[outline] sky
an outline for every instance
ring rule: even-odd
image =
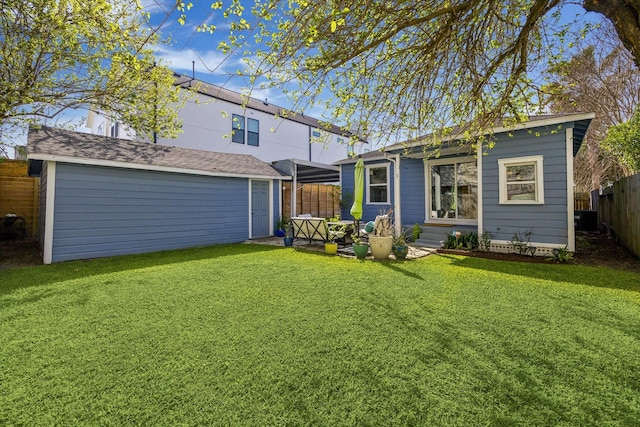
[[[179,22],[180,12],[175,10],[176,0],[141,0],[142,7],[150,14],[150,23],[152,27],[158,29],[160,36],[167,42],[153,47],[160,62],[177,72],[190,76],[194,66],[196,78],[210,83],[221,85],[228,89],[240,92],[247,86],[246,79],[236,76],[236,71],[244,68],[240,55],[228,57],[217,49],[219,42],[227,39],[230,31],[229,20],[222,17],[222,11],[212,9],[211,5],[214,0],[192,0],[193,6],[187,13],[187,20],[183,26]],[[255,98],[268,100],[272,104],[291,109],[291,102],[276,89],[257,89],[250,94]],[[70,111],[57,119],[58,123],[74,123],[76,128],[81,131],[88,131],[82,124],[87,115],[87,111]],[[566,19],[571,19],[578,14],[584,15],[584,11],[579,5],[569,5],[562,11]],[[303,111],[306,115],[320,119],[327,118],[320,106]],[[217,29],[214,33],[196,31],[196,27],[203,23],[216,25]],[[15,136],[8,144],[12,145],[21,145],[26,143],[26,132]],[[248,19],[252,16],[250,11],[253,0],[240,0],[246,7],[244,16]],[[587,19],[596,20],[595,14],[588,14]]]
[[[175,1],[169,0],[145,0],[141,2],[145,10],[151,14],[151,25],[155,28],[159,28],[160,34],[163,39],[168,40],[167,44],[159,45],[155,47],[157,57],[174,71],[191,76],[195,67],[195,78],[206,82],[223,86],[230,90],[241,92],[246,88],[247,82],[244,78],[238,77],[236,71],[244,69],[241,54],[233,55],[228,57],[216,48],[221,41],[226,41],[230,31],[230,21],[222,17],[222,10],[212,10],[211,5],[214,0],[193,0],[193,7],[186,13],[187,19],[183,26],[178,21],[180,13],[174,9]],[[255,88],[252,92],[253,97],[259,99],[268,99],[270,103],[287,108],[291,105],[284,96],[276,90]],[[208,32],[197,32],[196,27],[202,23],[215,25],[216,29],[213,34]],[[241,0],[246,6],[244,17],[248,19],[252,16],[250,10],[253,3],[251,0]]]

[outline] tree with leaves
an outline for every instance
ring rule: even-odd
[[[148,18],[137,1],[87,0],[9,0],[0,3],[0,124],[3,128],[35,123],[58,116],[68,109],[89,108],[106,112],[115,120],[124,122],[143,137],[151,138],[154,132],[167,137],[176,136],[180,129],[175,105],[179,100],[179,88],[175,86],[172,71],[157,65],[150,46],[159,39],[147,24]]]
[[[331,121],[339,121],[348,129],[384,142],[393,142],[461,125],[462,135],[468,137],[493,127],[497,121],[509,117],[513,123],[525,119],[526,115],[539,112],[542,100],[538,89],[542,83],[542,70],[562,58],[563,48],[570,45],[570,24],[563,19],[561,7],[576,3],[563,0],[531,0],[489,1],[483,0],[425,1],[399,0],[347,2],[340,0],[256,0],[252,11],[254,18],[249,18],[239,0],[213,2],[212,8],[222,10],[226,17],[233,17],[229,41],[219,44],[224,51],[252,49],[248,56],[258,59],[251,64],[255,78],[265,77],[280,84],[286,84],[298,106],[303,107],[309,102],[325,99],[326,110],[332,112]],[[614,24],[619,38],[631,52],[636,63],[640,65],[639,0],[616,0],[610,1],[582,0],[585,11],[599,12]]]
[[[567,60],[559,62],[549,69],[548,83],[543,90],[548,93],[548,104],[551,111],[559,113],[591,111],[596,114],[581,149],[575,159],[574,180],[578,191],[586,192],[616,181],[630,174],[629,166],[622,160],[623,144],[618,147],[608,144],[603,144],[609,128],[625,122],[631,118],[640,104],[640,71],[634,66],[634,62],[629,52],[619,42],[611,25],[605,23],[600,27],[594,30],[589,39],[582,42],[577,53]]]
[[[640,172],[640,110],[638,110],[629,120],[608,129],[606,137],[602,144],[604,148],[610,152],[628,169],[630,174]]]

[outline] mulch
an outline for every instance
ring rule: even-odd
[[[598,232],[586,232],[578,231],[576,234],[576,251],[568,264],[584,265],[594,267],[606,267],[630,271],[640,273],[640,260],[625,248],[619,245],[615,239],[605,234]],[[535,263],[545,263],[549,264],[558,263],[541,256],[525,256],[514,253],[503,253],[439,249],[437,253],[459,254],[469,256],[508,261],[513,261]]]

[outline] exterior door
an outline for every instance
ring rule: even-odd
[[[264,237],[269,235],[269,181],[255,181],[251,181],[251,238]]]

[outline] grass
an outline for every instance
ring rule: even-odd
[[[228,245],[208,248],[0,271],[0,425],[451,425],[640,425],[640,287],[637,273],[572,266],[511,263],[454,256],[432,256],[418,261],[396,262],[360,261],[290,249],[250,245]]]

